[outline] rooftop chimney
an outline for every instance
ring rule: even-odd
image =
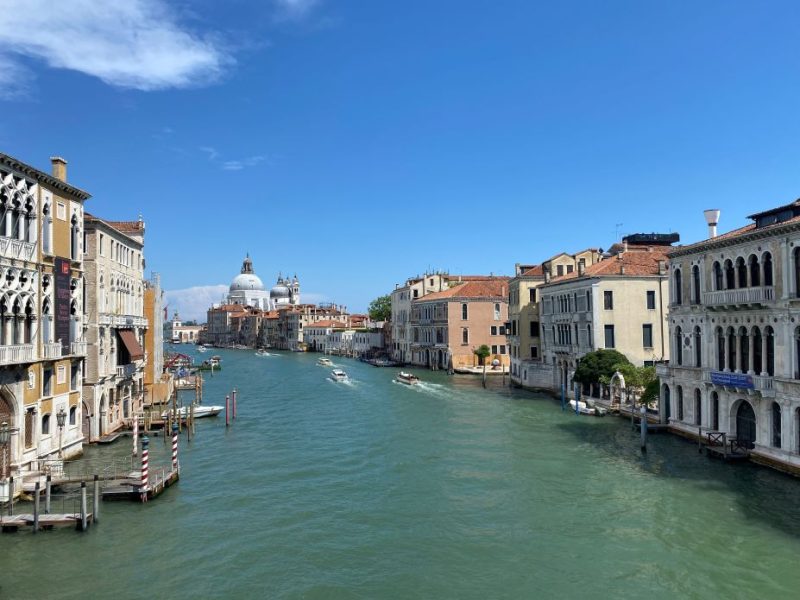
[[[551,276],[551,272],[549,268],[545,268],[544,271],[544,275],[545,283],[549,283]]]
[[[578,265],[578,274],[579,276],[583,276],[585,272],[585,262],[579,260]]]
[[[50,157],[52,168],[52,176],[55,178],[65,182],[67,181],[67,162],[64,158],[56,156]]]
[[[664,260],[659,260],[658,263],[658,274],[661,275],[665,275],[666,273],[666,261]]]
[[[720,215],[720,209],[708,209],[703,212],[708,226],[710,239],[717,237],[717,227]]]

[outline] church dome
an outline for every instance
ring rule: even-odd
[[[243,273],[236,276],[233,280],[230,286],[230,292],[245,290],[250,290],[265,291],[265,288],[260,278],[253,273]]]
[[[270,298],[290,298],[291,294],[289,289],[284,285],[278,284],[271,289],[270,294]]]

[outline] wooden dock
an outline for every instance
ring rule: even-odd
[[[48,530],[60,527],[72,527],[80,530],[82,527],[82,517],[80,513],[69,513],[65,514],[42,514],[38,516],[38,530]],[[33,514],[17,514],[19,515],[6,516],[0,517],[0,530],[4,533],[12,533],[17,531],[22,528],[35,528],[37,519]],[[86,513],[87,525],[93,523],[93,513]]]
[[[141,484],[140,474],[132,474],[129,478],[116,480],[103,487],[101,494],[104,501],[124,500],[141,502],[145,502],[158,496],[167,488],[179,481],[180,475],[180,469],[170,470],[162,469],[160,470],[151,470],[150,483],[144,488]]]

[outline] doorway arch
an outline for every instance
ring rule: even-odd
[[[739,444],[747,448],[753,448],[756,440],[756,417],[755,412],[751,404],[745,400],[741,400],[736,409],[736,437]]]

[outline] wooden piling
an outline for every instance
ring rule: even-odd
[[[86,481],[81,482],[81,494],[80,523],[80,527],[81,531],[86,531],[88,526],[87,515],[87,504]]]
[[[228,427],[230,423],[229,418],[229,396],[226,395],[225,400],[225,421],[226,427]]]
[[[96,473],[94,476],[93,499],[93,512],[92,510],[93,518],[93,523],[97,523],[99,520],[99,515],[100,511],[99,507],[100,501],[100,486],[99,477]]]
[[[40,500],[40,482],[36,481],[34,489],[34,507],[33,532],[37,533],[39,529],[39,522]]]
[[[646,446],[648,426],[646,415],[646,406],[641,406],[640,411],[641,416],[640,423],[641,450],[644,454],[647,450]]]
[[[51,489],[52,487],[51,476],[49,473],[46,477],[45,492],[45,514],[50,514],[51,508]]]
[[[9,476],[9,508],[8,512],[9,516],[13,516],[14,491],[14,480],[13,476]]]
[[[232,417],[234,421],[236,419],[237,409],[237,391],[235,387],[232,392]]]

